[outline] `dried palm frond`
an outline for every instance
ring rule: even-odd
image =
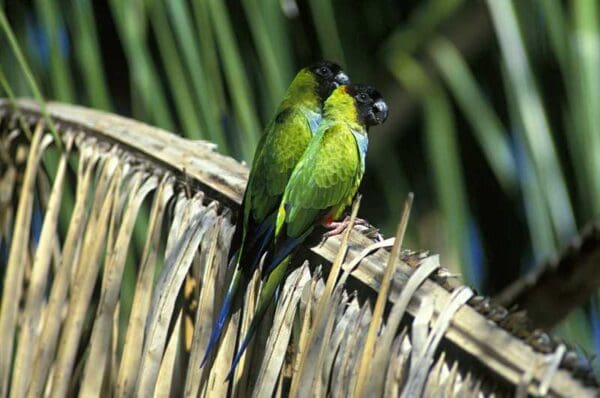
[[[244,166],[215,152],[212,143],[188,141],[158,129],[113,115],[61,104],[47,105],[64,145],[56,173],[50,173],[41,157],[55,150],[37,106],[22,100],[15,109],[0,101],[0,214],[2,243],[11,247],[8,256],[3,258],[0,340],[13,343],[0,345],[0,397],[10,396],[194,396],[313,396],[385,395],[390,396],[483,396],[521,394],[564,396],[594,396],[598,386],[564,367],[565,348],[550,341],[532,345],[532,334],[511,333],[525,322],[477,297],[468,288],[455,286],[435,255],[400,251],[400,238],[391,254],[385,249],[393,242],[376,243],[355,229],[341,238],[329,238],[304,253],[307,261],[288,275],[269,320],[261,327],[230,383],[224,380],[261,286],[256,274],[240,309],[232,315],[213,361],[201,369],[199,363],[232,270],[225,267],[232,230],[232,216],[241,198],[247,173]],[[135,226],[142,218],[146,226],[137,262],[130,310],[123,296],[124,272],[135,248]],[[62,192],[75,192],[75,205],[67,214],[69,222],[64,232],[60,225]],[[34,133],[31,142],[22,131],[16,115],[20,115]],[[374,311],[371,302],[373,291],[381,293]]]
[[[600,260],[600,220],[587,225],[583,230],[580,236],[576,237],[559,255],[533,269],[527,274],[513,282],[494,299],[500,304],[509,307],[516,305],[526,310],[532,321],[538,327],[551,327],[555,325],[574,309],[580,307],[588,301],[598,289],[600,285],[600,268],[598,264]]]

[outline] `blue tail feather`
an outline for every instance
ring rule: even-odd
[[[276,212],[274,212],[267,216],[266,218],[259,226],[256,230],[255,233],[255,237],[253,241],[251,241],[252,246],[258,239],[264,233],[274,226],[276,217]]]
[[[234,358],[226,379],[227,382],[232,378],[236,368],[248,345],[258,328],[271,302],[276,291],[278,291],[287,270],[287,267],[289,263],[289,257],[287,257],[279,263],[273,273],[271,273],[263,285],[255,311],[251,322],[245,337],[239,349]]]
[[[243,245],[249,248],[253,248],[262,237],[266,234],[271,234],[274,226],[276,213],[274,212],[268,216],[257,226],[254,222],[252,226],[249,226],[245,236],[243,240]]]
[[[212,330],[211,336],[208,343],[205,354],[201,363],[201,368],[205,365],[214,347],[218,341],[221,335],[225,322],[229,315],[231,309],[231,305],[236,292],[240,276],[240,272],[236,270],[235,274],[233,276],[232,282],[227,292],[216,322]]]
[[[236,250],[232,256],[231,257],[227,265],[227,269],[231,268],[231,266],[235,264],[238,258],[239,254],[239,250]]]
[[[241,358],[245,351],[245,350],[251,339],[254,334],[254,330],[250,335],[250,331],[249,331],[232,362],[232,364],[225,380],[230,381]]]
[[[224,325],[230,314],[231,310],[231,306],[236,293],[240,278],[251,276],[273,235],[275,212],[266,218],[261,224],[256,227],[252,227],[239,246],[233,253],[228,263],[228,268],[235,264],[237,268],[235,272],[221,308],[216,322],[212,330],[208,345],[205,354],[201,363],[201,368],[205,365],[212,351],[219,340],[223,330]],[[248,256],[251,261],[244,261]]]
[[[265,266],[266,272],[262,275],[268,275],[287,257],[309,236],[313,229],[312,227],[307,229],[303,234],[296,238],[288,236],[286,236],[277,244],[273,253],[269,253],[267,259],[265,262]]]
[[[248,241],[244,243],[244,257],[245,261],[241,259],[240,264],[240,268],[243,269],[246,276],[250,277],[256,268],[261,258],[271,241],[274,233],[274,229],[275,213],[272,213],[256,228],[248,233],[252,234],[246,239]]]
[[[269,228],[264,232],[260,242],[254,242],[254,244],[258,244],[258,247],[252,246],[250,250],[247,251],[250,253],[250,261],[244,262],[240,264],[241,268],[246,272],[246,276],[250,277],[258,265],[262,256],[265,252],[268,246],[272,239],[274,231],[274,226],[272,223]]]

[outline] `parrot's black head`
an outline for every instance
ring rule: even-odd
[[[339,86],[350,84],[350,79],[344,72],[340,66],[332,62],[323,60],[325,61],[320,61],[308,67],[314,76],[317,82],[317,87],[318,93],[322,101],[328,98],[332,91]]]
[[[372,87],[367,85],[358,84],[354,85],[349,85],[347,88],[347,93],[353,97],[355,102],[359,121],[367,126],[372,126],[381,124],[385,122],[388,116],[388,108],[380,93]]]

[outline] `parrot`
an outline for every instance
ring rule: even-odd
[[[285,276],[291,256],[298,247],[313,231],[319,224],[326,228],[342,216],[347,206],[351,204],[358,190],[365,168],[365,161],[368,144],[367,132],[369,127],[384,123],[388,114],[388,107],[379,92],[369,85],[342,85],[334,90],[324,104],[322,120],[318,130],[293,171],[285,189],[276,217],[274,235],[267,250],[261,274],[263,282],[253,318],[243,341],[234,358],[227,378],[230,379],[239,361]]]
[[[333,62],[324,60],[315,63],[299,71],[288,88],[272,119],[268,124],[257,146],[238,218],[230,247],[228,265],[236,264],[234,272],[207,346],[201,366],[204,366],[221,335],[224,325],[231,312],[231,306],[238,292],[242,291],[240,283],[247,285],[269,242],[273,236],[276,214],[289,178],[293,170],[318,128],[321,118],[323,102],[337,86],[349,84],[350,80],[339,65]]]

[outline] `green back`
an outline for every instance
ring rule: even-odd
[[[311,142],[290,178],[278,215],[276,235],[281,234],[284,223],[287,227],[286,234],[291,237],[299,237],[326,215],[337,219],[352,200],[357,191],[364,172],[364,159],[367,143],[366,129],[358,123],[354,101],[346,92],[345,88],[341,87],[335,90],[325,103],[323,120],[317,134]]]
[[[308,120],[302,110],[292,108],[282,114],[284,120],[272,122],[262,139],[263,143],[259,156],[255,161],[251,178],[249,183],[250,207],[252,216],[256,222],[260,222],[277,209],[291,173],[310,142],[312,134]]]
[[[298,73],[290,85],[272,120],[268,125],[259,143],[255,154],[243,205],[244,217],[246,226],[251,216],[255,223],[259,224],[278,208],[287,183],[294,167],[302,155],[315,132],[311,127],[317,125],[321,116],[321,101],[317,93],[317,82],[312,72],[305,68]]]

